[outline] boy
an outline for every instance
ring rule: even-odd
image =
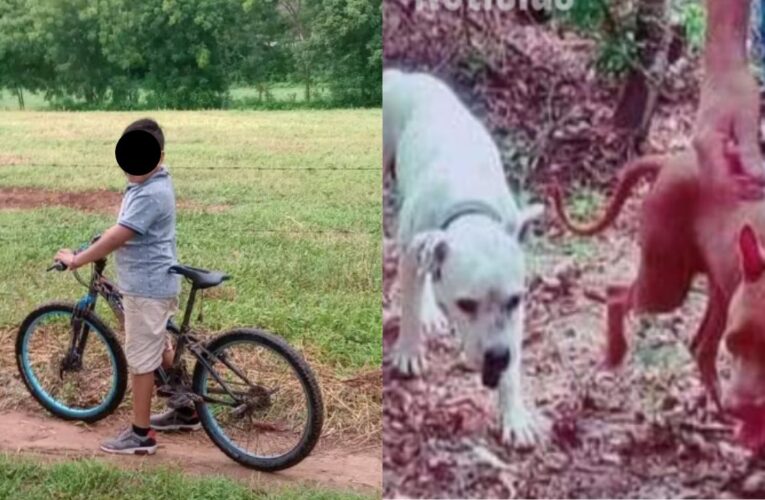
[[[164,166],[164,134],[156,121],[142,118],[128,126],[122,134],[138,130],[149,133],[157,140],[161,152],[158,164],[147,173],[140,176],[125,172],[128,182],[117,223],[103,233],[100,239],[87,249],[75,255],[70,249],[61,249],[54,257],[72,270],[102,258],[116,250],[116,263],[119,287],[123,295],[126,357],[131,373],[133,396],[133,424],[115,438],[102,442],[101,449],[110,453],[133,454],[155,454],[157,445],[152,427],[159,430],[197,429],[201,426],[193,408],[169,411],[157,416],[149,416],[154,383],[154,372],[161,366],[171,367],[174,353],[169,346],[166,330],[167,321],[177,311],[180,288],[179,276],[169,273],[169,268],[176,263],[175,196],[171,178]]]

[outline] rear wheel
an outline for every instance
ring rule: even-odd
[[[23,381],[34,398],[49,411],[58,417],[70,420],[97,421],[112,413],[122,401],[127,386],[127,365],[123,351],[111,329],[102,322],[94,313],[83,312],[80,332],[84,333],[85,340],[80,342],[79,356],[72,356],[74,305],[67,303],[51,303],[40,307],[28,315],[22,323],[18,331],[15,348],[17,365]]]
[[[320,390],[312,371],[300,355],[279,337],[260,330],[243,329],[229,332],[216,338],[206,347],[212,355],[207,360],[218,379],[199,360],[194,368],[193,387],[195,393],[215,399],[215,402],[197,403],[197,409],[202,425],[213,442],[229,457],[246,466],[263,471],[275,471],[293,466],[302,460],[312,451],[320,436],[323,422],[323,405]]]

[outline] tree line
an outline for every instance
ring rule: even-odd
[[[300,84],[304,106],[380,106],[381,100],[382,42],[381,0],[0,0],[0,87],[12,91],[23,109],[25,92],[42,92],[50,103],[93,109],[133,109],[142,107],[182,109],[221,108],[228,102],[230,89],[235,86],[253,86],[261,100],[267,98],[270,83],[291,81]],[[316,97],[317,85],[328,89],[328,94]]]

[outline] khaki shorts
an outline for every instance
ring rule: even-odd
[[[178,311],[178,298],[156,299],[126,295],[123,298],[126,338],[125,345],[126,356],[128,365],[132,374],[143,374],[152,372],[161,365],[163,352],[170,346],[166,326],[170,317]]]

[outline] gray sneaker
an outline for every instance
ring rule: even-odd
[[[101,450],[109,453],[124,454],[151,455],[155,453],[157,448],[157,443],[155,439],[155,434],[151,429],[146,437],[142,437],[138,435],[133,431],[132,427],[129,427],[121,432],[116,438],[104,441],[101,445]]]
[[[182,430],[197,430],[201,428],[201,423],[195,411],[191,416],[183,414],[177,410],[171,409],[163,413],[151,416],[150,423],[152,429],[163,431]]]

